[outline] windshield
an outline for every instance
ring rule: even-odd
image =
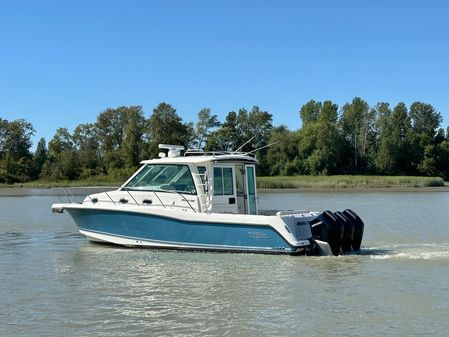
[[[141,190],[171,191],[192,194],[196,194],[196,190],[189,167],[185,165],[158,164],[156,165],[146,165],[125,187],[126,189]]]

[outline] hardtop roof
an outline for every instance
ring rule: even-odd
[[[141,161],[141,164],[192,164],[196,165],[201,163],[214,162],[225,162],[246,163],[259,164],[256,158],[245,153],[226,153],[224,154],[202,155],[189,156],[167,157],[145,160]]]

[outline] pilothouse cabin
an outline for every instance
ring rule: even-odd
[[[258,162],[255,157],[246,153],[237,152],[220,152],[206,153],[200,150],[187,150],[182,157],[180,152],[184,149],[180,146],[166,145],[161,144],[159,148],[168,150],[167,154],[161,152],[158,159],[142,161],[143,165],[121,188],[125,190],[130,191],[172,192],[190,200],[196,195],[196,201],[190,204],[195,211],[211,213],[258,214],[255,166]]]

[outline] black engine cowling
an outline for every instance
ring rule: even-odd
[[[363,236],[364,228],[364,224],[360,217],[353,211],[351,209],[347,209],[343,211],[343,213],[347,219],[353,223],[354,227],[354,232],[352,242],[352,250],[355,251],[359,251],[360,249]]]
[[[352,249],[352,245],[354,233],[354,229],[355,227],[352,220],[348,219],[347,216],[342,212],[339,211],[335,212],[336,217],[340,220],[343,225],[343,236],[341,246],[341,250],[343,253],[347,253],[351,251]]]
[[[311,229],[313,238],[319,240],[324,241],[328,243],[332,251],[333,255],[337,256],[340,254],[340,250],[343,237],[343,232],[344,228],[343,225],[333,212],[329,211],[325,211],[316,217],[311,223]]]
[[[310,223],[312,235],[313,238],[318,240],[327,242],[331,249],[333,255],[337,256],[341,253],[347,253],[353,251],[359,251],[360,249],[363,235],[364,223],[356,213],[349,209],[347,209],[342,212],[336,211],[338,212],[325,211],[319,215]]]

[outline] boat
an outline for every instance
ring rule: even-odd
[[[87,195],[82,202],[63,202],[52,204],[53,213],[67,212],[77,225],[79,232],[90,241],[108,243],[132,247],[179,249],[191,250],[262,253],[276,253],[300,255],[335,255],[360,251],[364,224],[356,213],[349,209],[340,212],[322,211],[281,210],[270,212],[259,211],[256,184],[256,166],[258,162],[254,153],[233,151],[225,152],[207,152],[196,149],[185,150],[183,146],[160,144],[159,158],[142,161],[139,169],[118,189]]]

